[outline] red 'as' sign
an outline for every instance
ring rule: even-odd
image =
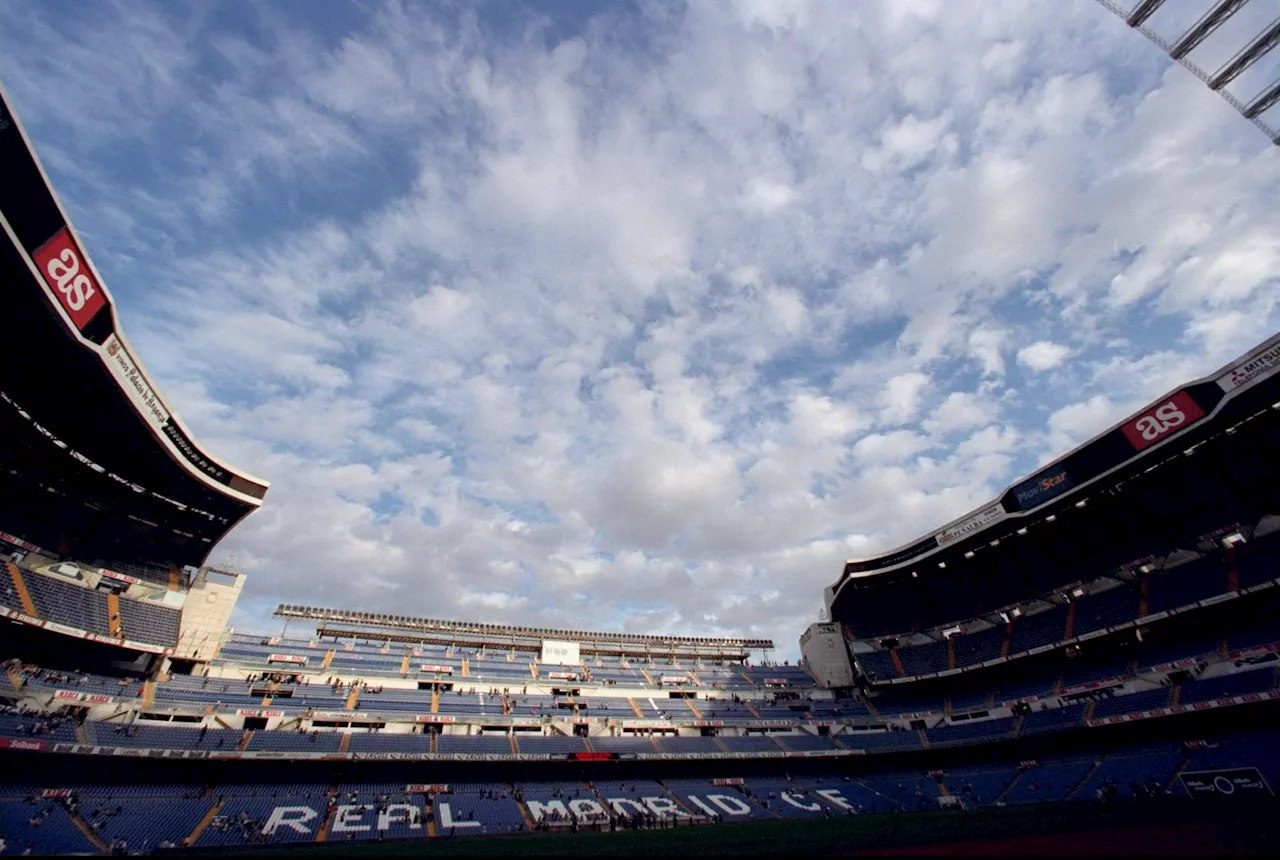
[[[67,228],[63,227],[33,253],[33,258],[42,276],[78,330],[82,331],[107,301],[101,288]]]
[[[1122,431],[1138,452],[1202,418],[1205,413],[1185,391],[1179,391],[1167,400],[1150,408],[1142,414],[1124,425]]]

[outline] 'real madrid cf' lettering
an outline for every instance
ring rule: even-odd
[[[45,281],[78,330],[82,331],[106,302],[104,294],[67,228],[63,227],[34,252],[33,258]]]

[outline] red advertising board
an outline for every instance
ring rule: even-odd
[[[77,246],[68,229],[63,227],[34,252],[33,258],[42,276],[78,330],[82,331],[89,322],[106,303],[106,298],[83,254]]]
[[[1124,425],[1121,431],[1138,452],[1150,446],[1194,423],[1204,416],[1204,412],[1185,391],[1179,391],[1163,402],[1153,406]]]

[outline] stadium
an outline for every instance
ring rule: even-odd
[[[0,854],[137,853],[689,854],[902,853],[1199,854],[1274,850],[1280,742],[1280,333],[1183,383],[966,514],[890,551],[847,561],[824,592],[825,617],[800,635],[800,662],[773,661],[774,641],[523,626],[296,604],[278,605],[279,630],[247,632],[229,626],[246,575],[208,563],[227,533],[271,500],[270,485],[204,450],[150,377],[7,96],[0,103],[0,218],[5,225],[3,306],[9,343],[0,360],[0,654],[6,673],[0,680]],[[1139,28],[1162,4],[1146,1],[1124,16]],[[1248,47],[1255,60],[1276,44],[1275,27]],[[1270,106],[1251,101],[1242,112],[1253,120]],[[1207,13],[1230,17],[1229,0]]]

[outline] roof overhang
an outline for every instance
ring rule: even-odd
[[[1182,452],[1197,437],[1207,435],[1251,410],[1270,403],[1280,392],[1273,390],[1280,386],[1280,333],[1217,371],[1173,390],[1024,479],[1013,483],[996,499],[924,537],[879,556],[847,560],[839,580],[827,589],[827,603],[832,604],[849,581],[891,574],[973,544],[983,544],[1012,527],[1012,521],[1049,515],[1054,508],[1074,503],[1102,483],[1116,478],[1124,471],[1141,471]]]

